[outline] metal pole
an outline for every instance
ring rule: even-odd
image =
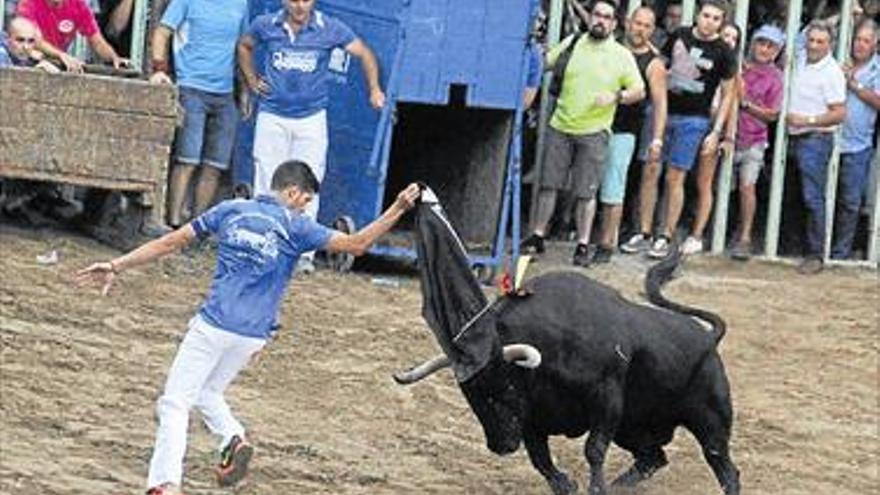
[[[0,0],[0,30],[5,31],[6,29],[5,21],[6,17],[6,9],[5,0]]]
[[[529,211],[529,218],[533,221],[537,207],[537,200],[540,190],[540,183],[543,170],[543,151],[545,143],[546,131],[550,115],[550,100],[549,87],[552,76],[551,72],[543,75],[541,94],[541,102],[539,111],[538,132],[535,150],[535,166],[531,174],[532,179],[531,194],[531,203]],[[560,41],[563,12],[563,0],[552,0],[548,22],[547,47],[553,46]]]
[[[632,13],[643,4],[641,0],[631,0],[628,2],[627,9],[627,18],[631,17]]]
[[[133,67],[138,68],[145,72],[144,57],[146,50],[145,42],[148,13],[147,0],[135,0],[132,18],[132,30],[130,52],[129,56]]]
[[[696,8],[696,0],[683,0],[682,5],[682,9],[683,11],[681,25],[684,26],[692,25],[695,14]]]
[[[872,209],[871,213],[869,230],[867,259],[874,264],[880,262],[880,253],[877,252],[880,247],[880,171],[880,148],[875,153],[872,166],[873,174],[873,181],[871,182],[873,189],[868,189],[873,192],[873,201],[871,204]],[[875,150],[877,144],[875,140]]]
[[[785,51],[786,69],[784,75],[784,85],[786,89],[777,124],[772,165],[772,176],[765,241],[765,256],[772,258],[777,258],[783,192],[785,174],[788,138],[786,131],[785,119],[790,105],[790,88],[795,62],[795,43],[800,27],[800,20],[802,12],[802,2],[798,1],[789,2],[786,32],[787,37]]]
[[[722,164],[718,180],[711,251],[715,254],[719,254],[723,251],[726,244],[726,236],[731,186],[733,171],[733,153],[723,155]],[[743,59],[746,54],[746,35],[750,0],[738,0],[736,6],[735,22],[740,27],[743,38],[740,43],[737,74],[741,76]],[[735,114],[739,112],[739,102],[737,97],[734,101],[734,106],[730,111]],[[735,131],[738,123],[734,122]],[[738,91],[734,86],[733,91]]]

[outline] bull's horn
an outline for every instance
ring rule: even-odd
[[[533,369],[538,367],[541,363],[542,357],[540,352],[533,346],[525,344],[513,344],[504,346],[503,350],[503,354],[505,361],[510,362],[522,367]]]
[[[393,377],[398,384],[405,385],[411,384],[424,378],[443,368],[450,366],[450,361],[447,356],[441,354],[407,371],[395,373]]]

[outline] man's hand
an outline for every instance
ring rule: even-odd
[[[703,153],[711,155],[717,153],[719,145],[719,133],[713,130],[706,136],[702,144]]]
[[[600,92],[596,94],[594,101],[595,106],[601,107],[608,106],[615,104],[618,100],[616,94],[612,92]]]
[[[786,117],[786,123],[791,127],[804,127],[809,125],[808,118],[802,114],[794,113],[789,113]]]
[[[267,96],[271,92],[271,88],[267,82],[262,78],[258,76],[254,76],[250,77],[245,78],[248,88],[252,91],[262,96]]]
[[[102,286],[101,292],[103,296],[106,296],[111,287],[116,275],[116,270],[112,262],[99,262],[93,264],[86,268],[81,270],[76,273],[75,284],[79,287],[88,286],[86,285],[95,286],[99,285]]]
[[[661,156],[663,145],[663,141],[659,139],[654,139],[651,143],[648,149],[648,163],[659,163],[661,160]]]
[[[50,62],[45,60],[43,60],[34,65],[35,68],[51,74],[57,74],[61,72],[59,68]]]
[[[112,64],[115,69],[127,68],[131,67],[131,63],[129,59],[120,57],[115,55],[112,60]]]
[[[370,103],[372,107],[376,110],[381,110],[385,105],[386,101],[386,97],[383,91],[378,88],[370,92]]]
[[[62,53],[60,57],[61,61],[65,67],[68,72],[77,73],[83,73],[83,62],[72,56],[66,53]]]
[[[156,71],[149,77],[149,82],[155,84],[174,84],[170,78],[167,73],[160,71]]]
[[[421,194],[421,189],[419,185],[415,183],[412,183],[399,193],[395,202],[397,206],[405,211],[407,211],[413,208]]]

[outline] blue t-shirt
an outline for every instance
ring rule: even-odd
[[[227,0],[220,2],[209,0],[171,0],[160,23],[175,31],[173,47],[176,79],[179,85],[208,92],[224,94],[232,92],[235,64],[236,42],[246,28],[248,0]]]
[[[841,144],[840,152],[845,153],[855,153],[873,147],[873,139],[875,124],[878,112],[871,106],[856,95],[854,91],[848,90],[846,103],[847,115],[842,127]],[[856,80],[862,84],[866,90],[880,93],[880,56],[875,54],[870,61],[856,72]]]
[[[328,101],[329,65],[332,57],[343,57],[345,53],[333,49],[342,49],[356,39],[354,32],[342,22],[317,10],[312,11],[309,21],[295,36],[285,22],[286,13],[283,9],[273,14],[265,14],[255,19],[248,32],[257,45],[265,45],[267,55],[265,65],[261,72],[271,89],[270,93],[260,99],[260,110],[286,118],[305,118],[327,108]]]
[[[282,297],[301,253],[324,248],[334,231],[323,226],[306,216],[282,206],[274,197],[260,196],[252,200],[230,200],[222,202],[194,220],[191,224],[199,238],[214,233],[219,241],[216,270],[209,293],[199,312],[208,323],[216,327],[239,335],[264,339],[268,337],[275,320]]]

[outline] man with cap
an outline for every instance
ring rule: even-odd
[[[755,186],[764,163],[764,157],[768,144],[768,124],[778,118],[784,93],[783,84],[783,74],[775,62],[785,42],[785,35],[778,27],[771,25],[764,25],[755,32],[752,39],[749,61],[743,66],[743,73],[739,88],[740,111],[738,121],[738,131],[734,161],[738,169],[739,200],[739,224],[736,238],[730,254],[734,259],[747,260],[751,252],[751,234],[756,205],[756,190]]]

